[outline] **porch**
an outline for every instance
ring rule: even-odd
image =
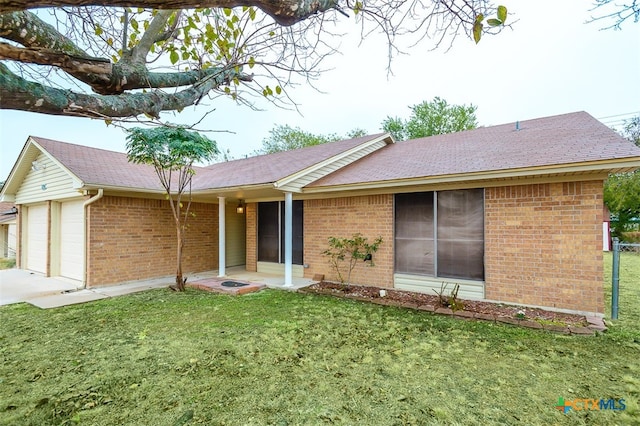
[[[125,282],[112,285],[83,288],[81,282],[71,280],[47,277],[20,269],[0,270],[0,306],[15,303],[26,302],[41,308],[52,308],[103,299],[147,290],[155,288],[165,288],[174,283],[175,275],[152,279]],[[188,278],[187,284],[191,283],[206,282],[207,280],[244,282],[263,286],[270,288],[294,291],[303,287],[313,284],[313,280],[306,278],[292,278],[292,286],[285,286],[285,279],[283,275],[251,272],[247,272],[244,266],[227,268],[226,276],[220,277],[217,270],[191,274],[185,274]]]
[[[269,288],[285,290],[296,290],[313,284],[318,282],[309,278],[295,277],[291,277],[291,285],[286,285],[285,275],[275,274],[260,272],[251,272],[246,270],[244,265],[241,266],[227,267],[223,276],[219,275],[220,271],[216,270],[190,274],[186,274],[188,278],[187,284],[210,279],[215,279],[225,281],[237,281],[258,284],[262,284]]]

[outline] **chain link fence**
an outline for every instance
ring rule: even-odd
[[[611,319],[618,319],[619,303],[619,289],[621,279],[625,285],[636,287],[640,290],[640,276],[637,275],[640,268],[640,243],[620,243],[617,237],[614,237],[612,251],[613,256],[612,275],[612,290]],[[624,266],[621,269],[621,260]]]

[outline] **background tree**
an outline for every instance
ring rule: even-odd
[[[425,101],[420,104],[410,107],[411,111],[411,116],[407,121],[397,117],[388,117],[383,121],[382,126],[383,130],[392,134],[397,141],[412,139],[473,129],[477,127],[477,119],[475,114],[477,107],[473,105],[449,105],[446,100],[436,97],[431,101]]]
[[[604,202],[614,217],[611,223],[613,235],[621,239],[625,239],[625,232],[633,230],[634,224],[633,220],[640,220],[640,171],[636,170],[635,172],[627,173],[613,174],[605,181],[604,190]],[[627,139],[640,147],[640,115],[632,118],[626,121],[622,133]]]
[[[640,115],[633,117],[625,122],[623,134],[632,142],[637,146],[640,147]]]
[[[227,96],[251,105],[253,96],[266,97],[277,105],[295,105],[286,92],[299,76],[307,83],[320,75],[319,63],[327,56],[335,53],[340,41],[339,34],[333,34],[334,22],[349,15],[364,36],[374,31],[383,31],[388,41],[389,62],[397,52],[396,39],[402,36],[408,45],[426,39],[436,40],[435,44],[452,43],[460,35],[476,39],[479,34],[498,31],[503,25],[482,27],[482,19],[499,11],[489,0],[441,0],[424,2],[420,0],[273,0],[186,0],[178,2],[174,0],[0,0],[0,108],[110,120],[144,116],[157,120],[163,111],[179,111],[191,105],[201,105],[218,96]],[[506,10],[500,9],[506,20]]]
[[[362,129],[355,129],[349,132],[346,137],[341,136],[334,133],[326,135],[319,134],[315,134],[302,130],[298,127],[293,128],[288,125],[277,125],[269,131],[269,136],[262,140],[262,148],[254,153],[257,155],[273,153],[307,147],[340,140],[354,138],[366,135],[366,131]]]
[[[182,275],[182,255],[185,242],[187,221],[190,215],[192,178],[195,173],[193,163],[209,161],[218,153],[217,144],[208,138],[197,133],[188,131],[181,127],[156,127],[148,129],[134,128],[129,130],[126,147],[129,161],[134,163],[152,165],[164,189],[171,208],[176,229],[177,247],[177,261],[176,284],[170,287],[178,291],[184,291],[186,279]]]

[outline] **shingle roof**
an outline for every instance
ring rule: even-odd
[[[15,208],[15,204],[10,202],[0,202],[0,224],[14,221],[16,217],[16,213],[10,213]]]
[[[193,183],[193,190],[199,190],[250,185],[269,184],[355,147],[381,135],[377,134],[353,139],[319,145],[300,149],[214,164],[207,167],[197,167]],[[128,163],[127,154],[67,143],[39,137],[31,138],[40,145],[70,171],[87,185],[108,186],[154,190],[162,190],[157,176],[151,166]]]
[[[7,212],[11,210],[15,207],[15,204],[11,202],[0,202],[0,215]]]
[[[519,122],[519,131],[514,123],[390,144],[310,184],[308,188],[378,182],[437,176],[462,175],[471,173],[575,164],[603,160],[631,158],[637,161],[640,156],[640,150],[584,111],[562,115]],[[227,162],[196,169],[193,190],[219,189],[272,183],[382,136],[378,134],[354,139],[324,144],[306,148]],[[50,140],[45,138],[33,137],[35,141],[88,186],[107,186],[157,191],[162,189],[152,167],[128,163],[127,154]]]
[[[87,185],[95,185],[110,186],[156,190],[162,190],[159,180],[151,166],[141,165],[129,163],[126,154],[118,152],[72,144],[39,137],[30,137],[40,145],[70,171]]]
[[[245,185],[254,185],[272,183],[347,151],[378,137],[383,134],[376,134],[348,140],[334,142],[293,150],[258,156],[211,165],[200,171],[194,176],[194,188],[202,189],[235,187]]]
[[[516,123],[480,128],[473,130],[406,141],[388,145],[364,158],[318,180],[307,187],[317,187],[375,182],[445,175],[465,174],[479,172],[550,166],[634,157],[640,157],[640,149],[585,112],[567,114],[518,122],[519,130],[516,130]]]

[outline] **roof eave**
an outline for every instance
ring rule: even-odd
[[[469,173],[419,177],[335,185],[304,187],[303,192],[307,194],[313,194],[331,192],[357,191],[412,186],[419,186],[449,183],[461,183],[467,181],[486,181],[542,177],[546,175],[573,174],[571,175],[600,173],[605,176],[610,173],[631,171],[640,168],[640,156],[626,159],[599,161],[584,163],[533,167],[501,170],[485,171]]]
[[[105,191],[116,192],[146,193],[149,194],[165,194],[164,189],[155,189],[134,187],[115,185],[107,185],[96,183],[90,183],[88,184],[84,184],[79,187],[75,187],[73,188],[82,191],[88,191],[102,189]]]

